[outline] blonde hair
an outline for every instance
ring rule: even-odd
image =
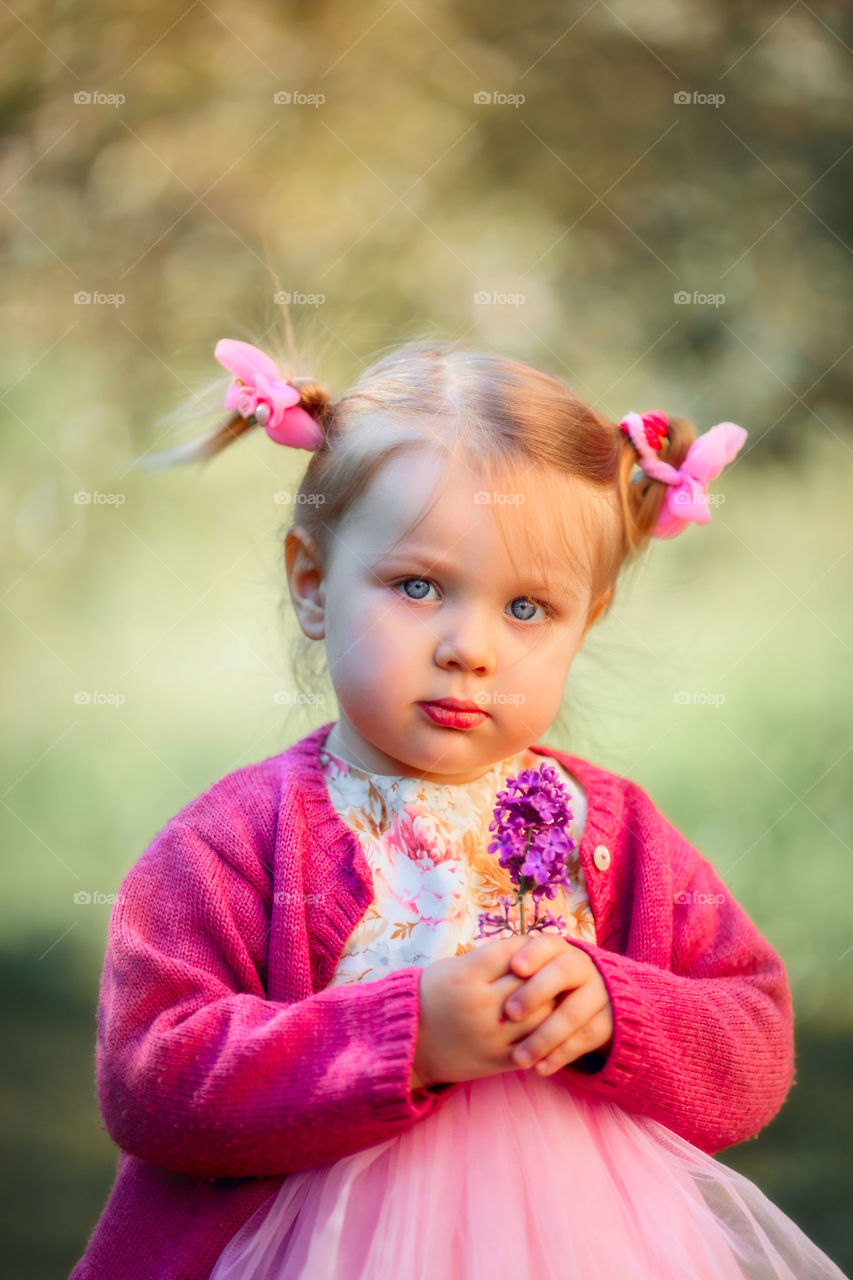
[[[337,401],[315,377],[294,376],[288,379],[300,393],[300,404],[322,428],[323,442],[311,455],[293,505],[299,514],[284,535],[298,525],[310,536],[325,563],[339,527],[385,463],[401,453],[424,448],[441,450],[470,466],[485,482],[502,486],[529,473],[565,505],[567,501],[565,480],[574,481],[570,518],[540,536],[545,581],[547,559],[555,558],[554,537],[561,538],[560,564],[589,595],[588,615],[608,612],[621,570],[637,559],[652,538],[667,486],[642,472],[630,437],[555,376],[522,362],[455,342],[417,340],[399,345],[367,368]],[[213,457],[254,425],[235,415],[204,440],[158,455],[170,462]],[[659,457],[678,468],[697,434],[691,422],[672,416]],[[303,685],[301,668],[315,644],[300,633],[295,651],[294,674]],[[534,534],[540,511],[525,508],[525,526]],[[492,508],[512,560],[499,500]],[[424,518],[431,501],[401,538]],[[541,510],[554,512],[555,503],[544,503]]]

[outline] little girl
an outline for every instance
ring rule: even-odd
[[[634,781],[539,741],[556,719],[574,654],[612,599],[619,574],[650,541],[709,521],[708,485],[743,446],[745,430],[722,422],[697,439],[689,422],[654,412],[610,422],[556,379],[527,365],[453,345],[405,345],[372,367],[335,403],[315,380],[283,377],[271,358],[246,343],[222,340],[215,356],[232,374],[224,426],[154,462],[207,458],[258,424],[273,441],[312,452],[284,548],[289,591],[303,635],[323,643],[340,714],[275,756],[227,774],[170,820],[124,879],[110,922],[98,1017],[97,1084],[105,1127],[120,1149],[116,1183],[72,1280],[802,1280],[843,1274],[755,1185],[713,1158],[716,1152],[755,1135],[781,1108],[793,1078],[792,1003],[783,965],[712,868]],[[529,783],[533,771],[568,798],[571,821],[558,830],[570,857],[550,925],[525,932],[517,900],[501,934],[483,932],[481,917],[514,890],[492,842],[500,796]]]

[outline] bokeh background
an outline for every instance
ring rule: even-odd
[[[852,1268],[845,1160],[851,1144],[851,585],[851,190],[853,22],[845,4],[673,0],[423,4],[416,0],[188,3],[11,0],[2,6],[2,469],[4,706],[2,970],[6,1015],[2,1104],[8,1154],[0,1203],[7,1273],[40,1280],[67,1274],[100,1214],[115,1171],[116,1151],[101,1126],[94,1090],[95,1013],[110,901],[126,871],[172,814],[227,771],[278,752],[337,713],[329,687],[312,703],[296,694],[288,654],[294,628],[282,573],[281,540],[306,458],[252,433],[207,466],[146,474],[129,461],[215,424],[229,379],[211,355],[223,335],[280,349],[289,316],[302,368],[340,394],[361,368],[398,341],[428,333],[484,345],[548,368],[612,418],[656,407],[691,418],[701,430],[728,418],[748,428],[747,446],[718,481],[710,525],[655,545],[573,667],[566,724],[552,741],[639,781],[713,864],[787,962],[796,1008],[798,1078],[779,1117],[759,1136],[720,1157],[753,1180],[844,1268]]]

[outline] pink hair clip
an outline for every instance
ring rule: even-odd
[[[264,427],[269,437],[277,443],[314,451],[324,439],[321,427],[299,404],[300,394],[287,380],[281,379],[278,368],[271,358],[254,345],[236,340],[223,339],[217,342],[214,354],[218,362],[235,376],[225,399],[225,407],[248,420],[252,418]]]
[[[747,438],[747,431],[739,425],[729,422],[718,423],[693,441],[680,467],[673,467],[658,456],[661,443],[668,433],[668,420],[666,415],[658,410],[646,414],[628,413],[618,426],[629,435],[639,455],[639,464],[646,473],[668,485],[653,537],[669,538],[681,532],[689,522],[706,525],[710,519],[708,485],[738,453]]]

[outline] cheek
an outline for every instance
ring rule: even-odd
[[[544,705],[562,696],[572,659],[571,638],[560,637],[552,643],[531,649],[524,660],[520,661],[515,668],[519,671],[518,681],[525,686],[527,696],[540,705]]]
[[[328,616],[327,624],[327,650],[330,662],[334,662],[336,675],[363,684],[380,671],[388,679],[403,679],[411,669],[414,650],[420,652],[429,634],[401,610],[387,591],[367,590],[352,597]]]

